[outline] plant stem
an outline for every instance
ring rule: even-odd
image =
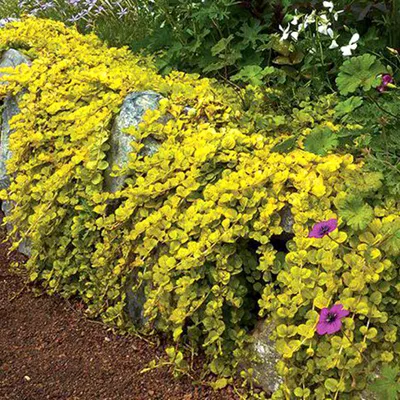
[[[382,111],[398,120],[400,120],[399,116],[396,115],[390,112],[384,108],[374,99],[370,96],[367,96],[369,100],[370,100]]]
[[[340,243],[331,236],[328,233],[327,235],[328,237],[337,244],[342,247],[346,248],[347,250],[354,251],[354,249],[347,246],[342,243]]]

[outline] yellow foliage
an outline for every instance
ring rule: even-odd
[[[371,347],[371,354],[382,349],[381,360],[393,359],[393,341],[399,316],[395,325],[386,322],[395,302],[396,248],[388,228],[400,220],[398,203],[390,199],[375,207],[373,220],[364,232],[354,231],[340,219],[340,229],[324,239],[308,239],[308,232],[315,222],[340,217],[334,203],[348,192],[347,175],[360,172],[361,166],[348,155],[330,155],[323,157],[298,149],[282,154],[271,151],[278,138],[267,129],[257,129],[245,119],[246,114],[235,92],[210,80],[177,72],[164,77],[158,75],[149,60],[133,55],[126,49],[108,48],[94,36],[84,36],[58,22],[27,18],[0,30],[0,51],[16,46],[32,58],[32,67],[21,66],[4,78],[6,85],[0,85],[0,97],[26,89],[19,105],[22,112],[12,120],[10,144],[13,156],[8,165],[8,172],[13,178],[7,194],[2,191],[1,196],[16,202],[12,215],[5,220],[18,227],[20,237],[30,239],[32,255],[27,264],[32,279],[41,281],[50,292],[59,291],[66,297],[78,295],[86,301],[89,315],[99,315],[108,323],[126,328],[126,286],[132,273],[145,288],[147,326],[171,333],[176,341],[186,340],[203,346],[213,371],[228,371],[215,366],[220,362],[235,367],[249,339],[248,333],[256,318],[257,300],[261,316],[266,316],[277,328],[274,334],[285,365],[279,363],[279,369],[286,377],[281,393],[288,393],[298,386],[308,386],[322,399],[325,393],[324,378],[336,377],[348,391],[355,376],[362,377],[368,369],[357,351],[346,342],[334,343],[313,334],[318,315],[315,310],[339,301],[355,315],[357,328],[346,328],[355,345]],[[135,153],[126,169],[115,174],[130,175],[126,187],[115,193],[103,192],[103,179],[111,124],[127,93],[150,89],[164,95],[158,110],[147,113],[138,128],[129,130],[139,142],[152,135],[162,142],[159,151],[151,157]],[[273,246],[273,237],[282,234],[282,211],[289,206],[294,217],[293,236],[284,255]],[[336,361],[337,345],[354,367],[349,369]],[[364,337],[357,329],[367,321],[376,329]],[[334,130],[338,127],[330,120],[322,122]],[[259,246],[252,253],[249,249],[251,241]],[[169,119],[164,125],[158,121],[167,114]],[[381,301],[380,293],[386,293],[386,302]]]

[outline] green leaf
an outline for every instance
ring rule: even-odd
[[[336,391],[338,386],[338,382],[337,380],[332,378],[329,378],[325,380],[324,384],[325,388],[331,392],[335,392]]]
[[[388,255],[393,256],[400,256],[400,219],[395,220],[389,223],[385,223],[382,227],[382,232],[386,239],[382,242],[381,247]]]
[[[211,382],[211,387],[212,385],[213,389],[218,390],[225,388],[228,385],[229,381],[229,380],[225,378],[221,378],[216,381],[212,383]]]
[[[400,371],[400,366],[394,367],[386,366],[382,368],[381,377],[375,380],[373,383],[369,385],[369,389],[373,391],[378,394],[379,398],[383,400],[396,400],[399,398],[400,390],[400,383],[397,378]]]
[[[227,48],[229,44],[233,39],[234,37],[233,35],[229,35],[227,38],[223,38],[216,44],[211,48],[211,52],[213,56],[217,55],[225,51]]]
[[[29,276],[31,282],[32,281],[33,281],[37,279],[38,275],[38,273],[36,272],[31,272]]]
[[[254,20],[250,26],[247,22],[241,27],[241,31],[238,35],[243,38],[243,45],[247,46],[247,45],[251,44],[254,49],[257,45],[257,42],[265,43],[269,39],[269,35],[260,33],[264,27],[260,25],[260,21]]]
[[[275,145],[272,149],[271,151],[274,152],[283,153],[287,153],[291,151],[293,149],[297,142],[297,138],[296,136],[292,136],[280,143]]]
[[[280,65],[294,65],[298,64],[302,62],[304,58],[304,53],[298,50],[297,50],[293,52],[292,52],[287,56],[277,56],[273,61],[273,63]]]
[[[271,45],[272,49],[278,53],[283,56],[288,57],[290,53],[293,48],[293,45],[288,41],[282,41],[278,38],[274,37],[271,41]]]
[[[103,170],[107,169],[109,167],[109,163],[106,161],[103,160],[99,162],[98,165],[98,169]]]
[[[266,76],[275,72],[275,67],[268,67],[264,68],[264,69],[257,65],[247,65],[240,70],[240,72],[232,76],[231,79],[233,81],[240,81],[244,82],[249,83],[255,86],[259,86],[263,84],[263,78]]]
[[[358,88],[362,88],[364,91],[368,91],[373,87],[379,86],[380,80],[377,76],[385,72],[385,68],[381,62],[377,60],[375,56],[368,54],[364,54],[364,55],[352,58],[348,60],[340,67],[340,71],[336,79],[337,86],[341,94],[344,95],[355,92]]]
[[[309,134],[304,142],[305,151],[306,150],[312,153],[317,154],[322,156],[327,154],[327,153],[338,145],[338,140],[335,134],[328,128],[316,128]]]
[[[356,230],[362,230],[366,228],[372,220],[374,216],[374,212],[371,206],[365,203],[363,199],[359,196],[350,196],[340,201],[337,205],[339,210],[339,214],[347,223],[351,227]]]
[[[357,96],[353,96],[343,101],[340,102],[336,105],[335,110],[336,114],[335,114],[337,118],[347,117],[356,109],[362,105],[363,101],[362,97]]]
[[[382,182],[384,178],[383,174],[380,172],[367,172],[364,170],[360,171],[354,171],[348,175],[346,182],[347,186],[351,189],[356,190],[362,193],[370,193],[379,190],[382,186]]]

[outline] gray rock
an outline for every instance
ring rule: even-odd
[[[281,211],[280,210],[281,224],[280,224],[285,233],[292,234],[293,232],[294,219],[290,206],[286,205],[288,206],[283,207]]]
[[[10,122],[11,118],[20,113],[20,110],[18,106],[18,101],[23,93],[21,93],[16,96],[8,95],[5,100],[3,106],[0,143],[0,189],[4,189],[8,187],[10,182],[6,170],[6,162],[10,159],[11,155],[9,148],[9,137],[11,133]],[[0,61],[0,68],[11,67],[15,68],[22,64],[30,64],[30,60],[24,55],[14,49],[10,49],[4,53]],[[6,75],[5,73],[0,73],[0,78]],[[6,83],[0,82],[4,84]]]
[[[20,110],[18,106],[18,102],[23,94],[23,91],[16,96],[8,95],[4,101],[1,121],[0,150],[0,189],[7,189],[10,184],[10,179],[7,173],[6,166],[7,162],[11,157],[11,153],[9,147],[9,138],[12,132],[10,125],[10,121],[15,115],[19,114]],[[10,49],[4,53],[0,61],[0,68],[8,67],[12,67],[14,68],[22,64],[26,64],[30,65],[30,60],[24,55],[14,49]],[[24,254],[30,256],[30,245],[24,240],[19,247],[19,251]],[[1,207],[6,216],[10,214],[13,204],[10,202],[2,202]],[[7,230],[9,231],[13,228],[7,225]],[[6,74],[0,72],[0,76],[5,76]]]
[[[0,68],[11,67],[15,68],[20,65],[22,64],[26,64],[30,65],[31,63],[28,57],[18,51],[14,49],[8,49],[2,56],[0,62]],[[3,73],[0,73],[0,77],[2,77],[7,74]]]
[[[145,325],[146,319],[144,316],[144,305],[146,301],[145,293],[143,284],[138,288],[136,288],[137,281],[137,277],[135,272],[133,272],[128,279],[126,283],[125,294],[126,292],[126,298],[125,311],[129,318],[133,323],[136,327],[141,327]]]
[[[112,177],[111,174],[113,166],[118,166],[120,169],[127,166],[129,159],[129,155],[132,150],[131,142],[136,139],[131,135],[124,133],[124,129],[134,126],[136,127],[142,120],[143,116],[148,109],[155,110],[158,106],[159,102],[163,96],[151,91],[144,92],[135,92],[128,95],[124,101],[120,113],[116,118],[113,125],[109,142],[110,148],[108,155],[108,159],[109,167],[106,171],[105,176],[105,190],[111,192],[115,192],[121,189],[125,183],[126,176]],[[157,140],[150,137],[144,141],[145,146],[141,154],[151,156],[157,152],[160,144]]]
[[[272,393],[276,391],[283,382],[283,378],[276,373],[276,364],[281,359],[275,348],[275,344],[270,338],[273,327],[264,320],[258,322],[252,334],[253,340],[251,348],[252,351],[259,361],[251,364],[253,365],[246,365],[247,369],[249,367],[253,368],[254,372],[255,384],[268,393]]]
[[[3,104],[2,121],[1,127],[0,146],[0,189],[4,189],[8,188],[10,183],[10,179],[7,173],[6,169],[6,165],[7,161],[11,158],[11,153],[9,147],[9,137],[12,132],[9,124],[11,119],[20,112],[18,105],[18,100],[20,96],[15,97],[15,96],[8,95],[5,100]]]
[[[370,391],[366,389],[365,390],[361,392],[360,396],[360,400],[377,400],[378,398],[375,394]]]

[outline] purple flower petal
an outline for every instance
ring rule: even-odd
[[[346,317],[351,313],[347,310],[343,309],[343,305],[341,304],[335,304],[330,310],[330,312],[334,313],[339,317],[337,318],[342,318]]]
[[[320,317],[316,329],[318,334],[322,335],[335,333],[341,330],[342,324],[342,319],[349,315],[349,311],[344,309],[342,304],[336,304],[329,309],[327,308],[323,308],[320,313]]]
[[[339,318],[343,318],[347,317],[350,313],[348,310],[340,310],[342,311],[338,312],[338,316]]]
[[[330,310],[328,308],[325,308],[321,309],[320,315],[320,319],[325,319],[327,317]]]
[[[394,82],[393,77],[389,74],[383,74],[381,78],[382,83],[376,89],[381,93],[386,91],[388,85]]]
[[[343,305],[339,303],[340,304],[336,304],[332,306],[329,310],[329,312],[337,314],[338,313],[343,309]]]
[[[379,85],[376,89],[381,93],[385,91],[386,89],[386,87],[385,86],[381,84],[382,85]]]
[[[308,236],[310,238],[322,238],[336,229],[338,225],[338,223],[337,219],[331,219],[329,220],[320,222],[315,224],[310,232]]]
[[[328,324],[327,325],[327,330],[326,328],[327,334],[332,334],[337,332],[341,330],[342,324],[341,320],[339,318],[335,320],[335,321]]]
[[[318,334],[321,335],[327,334],[327,324],[319,323],[318,324],[316,329]]]
[[[382,84],[386,86],[387,85],[390,83],[393,83],[393,79],[391,75],[387,74],[384,74],[382,77]]]

